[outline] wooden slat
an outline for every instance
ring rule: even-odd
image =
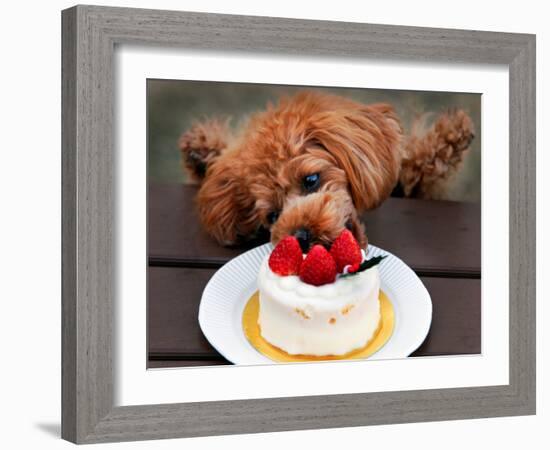
[[[380,208],[366,213],[364,217],[370,242],[391,252],[402,259],[421,275],[444,276],[479,277],[481,272],[481,225],[479,204],[390,198]],[[166,265],[208,267],[218,267],[248,248],[227,248],[220,246],[205,233],[197,217],[194,200],[197,187],[174,184],[154,184],[149,187],[148,206],[149,210],[148,225],[148,242],[149,260],[152,265]],[[258,241],[249,246],[258,245]]]
[[[189,365],[198,359],[223,364],[223,358],[214,350],[203,336],[198,323],[198,307],[203,288],[215,270],[165,267],[149,267],[149,354],[157,359],[163,355],[168,359],[185,359],[191,361]],[[479,354],[481,350],[481,281],[474,279],[438,278],[422,277],[423,281],[431,295],[433,304],[433,317],[431,329],[427,339],[413,356],[425,356],[471,354]],[[177,361],[174,366],[186,366],[188,361]]]
[[[196,187],[178,184],[154,184],[149,186],[148,192],[148,254],[150,262],[156,263],[160,262],[195,265],[199,264],[214,267],[219,267],[232,258],[240,254],[244,249],[232,249],[221,246],[205,233],[196,213],[195,201]]]
[[[425,341],[412,356],[433,356],[444,355],[481,354],[481,280],[475,279],[450,279],[426,277],[420,277],[431,295],[433,307],[433,316],[430,331]]]
[[[163,368],[186,367],[197,367],[206,366],[225,365],[230,364],[225,360],[149,360],[147,365],[149,369]]]
[[[184,355],[189,359],[200,359],[212,356],[213,350],[201,331],[198,322],[198,309],[203,289],[215,271],[210,269],[171,268],[151,267],[148,270],[148,348],[149,354],[164,354],[168,356],[172,354]]]
[[[375,210],[368,212],[363,216],[368,238],[370,242],[394,254],[422,275],[476,277],[481,276],[481,212],[479,204],[472,203],[390,198]]]

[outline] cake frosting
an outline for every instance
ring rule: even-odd
[[[333,283],[316,286],[305,283],[297,275],[281,276],[271,270],[268,263],[269,255],[263,259],[258,276],[260,310],[258,321],[262,337],[273,345],[292,355],[342,355],[363,347],[373,338],[379,327],[380,319],[380,306],[379,299],[380,279],[377,266],[348,277],[339,276]]]

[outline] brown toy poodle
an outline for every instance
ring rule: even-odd
[[[282,98],[278,104],[254,115],[235,136],[226,122],[213,120],[197,123],[181,137],[179,143],[185,167],[201,186],[197,198],[199,215],[206,230],[222,245],[234,245],[255,238],[261,230],[268,230],[274,244],[286,235],[296,235],[304,252],[317,242],[328,248],[344,228],[349,228],[363,247],[367,244],[364,228],[359,219],[360,212],[375,207],[397,190],[404,196],[430,198],[439,196],[446,180],[459,166],[473,137],[473,123],[463,110],[454,110],[437,117],[432,127],[422,132],[414,131],[405,136],[398,117],[390,104],[361,104],[347,98],[311,91],[303,91],[289,98]]]

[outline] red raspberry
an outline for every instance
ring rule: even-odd
[[[341,273],[346,265],[360,264],[362,261],[362,255],[361,250],[357,242],[350,230],[344,229],[331,246],[330,253],[336,263],[338,273]]]
[[[301,248],[297,239],[292,236],[287,236],[280,241],[270,255],[268,263],[271,270],[275,273],[282,276],[294,275],[298,275],[299,273],[303,258]]]
[[[300,273],[300,279],[304,282],[313,285],[318,286],[334,282],[336,278],[336,263],[328,251],[322,246],[317,244],[313,246],[307,255],[301,266]]]

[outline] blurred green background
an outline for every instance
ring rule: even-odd
[[[351,98],[362,103],[387,102],[393,105],[407,131],[418,115],[429,112],[437,113],[452,108],[461,108],[469,113],[475,124],[476,137],[460,171],[449,183],[446,198],[450,200],[479,202],[481,197],[481,156],[480,152],[481,132],[481,95],[469,93],[449,93],[418,91],[342,88],[329,88],[237,83],[148,79],[147,84],[148,148],[148,181],[185,183],[187,180],[180,163],[180,154],[177,144],[179,136],[192,125],[194,121],[213,116],[232,117],[232,126],[236,128],[243,123],[247,116],[256,111],[264,109],[268,101],[275,102],[281,95],[294,93],[305,88],[327,92]]]

